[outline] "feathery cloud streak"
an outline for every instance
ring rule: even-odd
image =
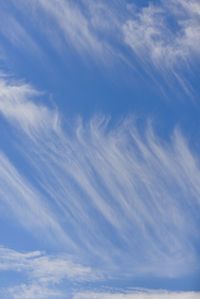
[[[13,120],[17,120],[18,140],[20,151],[28,164],[42,196],[40,201],[47,197],[50,212],[45,213],[41,203],[35,207],[37,200],[34,192],[27,190],[28,182],[21,184],[21,178],[17,180],[20,184],[16,184],[17,173],[11,170],[12,179],[5,175],[5,168],[13,169],[9,163],[2,159],[2,177],[4,197],[9,196],[6,190],[10,190],[12,202],[5,201],[8,207],[13,205],[16,216],[29,225],[29,217],[24,218],[22,206],[24,202],[31,207],[29,210],[33,220],[35,213],[41,213],[40,219],[47,219],[44,226],[48,228],[48,223],[56,219],[56,224],[51,225],[62,231],[69,244],[75,244],[76,250],[75,255],[79,257],[79,262],[84,261],[91,266],[95,265],[101,271],[118,276],[124,270],[125,275],[132,275],[147,274],[174,277],[199,271],[199,256],[196,245],[199,244],[199,210],[200,182],[199,161],[191,151],[181,133],[176,129],[170,141],[164,142],[155,135],[150,124],[144,132],[130,119],[126,119],[117,125],[111,126],[106,118],[100,117],[93,118],[89,123],[84,123],[80,120],[70,124],[61,125],[60,117],[57,113],[57,126],[54,126],[54,119],[47,115],[56,115],[47,107],[37,104],[34,99],[24,96],[22,101],[20,92],[16,102],[16,109],[8,113],[10,105],[13,101],[12,96],[7,96],[7,101],[1,100],[4,104],[0,104],[0,112],[13,124]],[[27,107],[34,107],[37,116],[28,121],[29,131],[23,129],[25,121],[23,111]],[[62,234],[58,233],[58,237],[63,238]],[[12,196],[12,192],[20,196]]]
[[[97,64],[107,68],[115,65],[116,69],[125,63],[135,79],[139,72],[146,79],[151,79],[156,92],[161,92],[168,98],[168,91],[184,96],[187,95],[187,99],[196,97],[195,75],[198,70],[200,53],[199,48],[200,37],[199,32],[200,21],[199,10],[199,2],[195,0],[189,1],[185,0],[181,1],[160,1],[156,4],[150,3],[145,6],[115,1],[108,2],[103,0],[93,3],[87,0],[82,0],[77,2],[61,0],[56,1],[35,0],[37,1],[11,0],[9,4],[1,4],[0,21],[0,38],[4,41],[0,50],[3,56],[3,61],[15,60],[13,53],[9,53],[11,48],[20,55],[25,54],[28,63],[35,61],[35,65],[44,76],[49,76],[53,83],[56,79],[52,70],[62,62],[62,66],[69,68],[71,60],[78,56],[91,65]],[[55,57],[55,61],[52,60],[52,52]],[[64,74],[62,74],[60,80],[62,82]],[[59,88],[63,88],[61,82]],[[17,61],[21,60],[16,57]]]
[[[166,2],[162,1],[158,4],[152,4],[139,10],[134,17],[126,22],[123,27],[125,41],[142,60],[150,59],[155,66],[159,68],[170,68],[183,62],[187,64],[191,61],[193,57],[199,57],[200,53],[198,45],[200,40],[199,28],[200,22],[200,2],[195,0],[189,1],[186,0],[180,1],[171,0]]]
[[[80,55],[86,53],[90,55],[104,56],[108,50],[119,54],[119,49],[115,48],[117,42],[125,45],[126,44],[143,60],[150,59],[155,66],[159,68],[170,68],[184,61],[187,65],[194,57],[199,57],[200,54],[198,45],[200,40],[199,32],[200,18],[200,5],[198,0],[178,0],[162,1],[156,4],[148,3],[150,4],[141,8],[135,4],[120,4],[113,1],[111,10],[107,2],[102,0],[97,3],[92,3],[86,0],[80,1],[79,5],[70,1],[60,0],[55,2],[51,0],[47,1],[43,0],[29,1],[20,0],[11,2],[31,17],[37,20],[38,30],[42,30],[53,46],[60,45],[64,42],[64,45],[71,45],[78,51]],[[2,26],[3,32],[13,24],[5,27],[6,21],[3,17]],[[11,29],[6,35],[8,38],[11,32],[13,37],[13,32]],[[58,29],[55,34],[54,26]],[[48,24],[44,20],[49,20]],[[60,37],[60,41],[58,42],[58,36]],[[28,40],[27,36],[24,40]],[[41,19],[42,15],[43,21]]]
[[[103,41],[99,39],[91,25],[90,21],[77,3],[70,1],[60,0],[56,1],[35,0],[37,1],[26,1],[22,0],[18,1],[12,0],[13,6],[20,10],[21,13],[26,17],[28,11],[29,17],[29,21],[34,23],[37,19],[37,26],[36,28],[54,49],[58,50],[59,54],[63,53],[63,48],[65,53],[67,49],[73,48],[81,56],[87,55],[87,57],[94,54],[94,57],[98,56],[98,58],[103,57],[103,53],[105,49],[105,45]],[[30,34],[29,40],[25,37],[26,44],[33,44],[35,48],[37,47],[38,56],[42,54],[42,46],[36,42],[34,35]],[[5,17],[2,22],[4,26],[2,30],[5,35],[6,31],[6,37],[12,42],[13,32],[9,30],[12,26],[12,23],[7,29]],[[17,28],[21,27],[21,24],[16,21],[17,23]],[[21,34],[21,30],[19,30],[19,34],[16,30],[17,36]],[[6,14],[6,9],[4,14]]]
[[[29,131],[36,129],[41,129],[45,127],[49,128],[51,126],[56,128],[57,122],[57,116],[55,112],[51,111],[44,106],[38,106],[31,101],[29,101],[29,98],[37,98],[40,94],[30,86],[25,84],[15,83],[9,83],[4,79],[0,79],[0,109],[2,114],[7,118],[19,125],[20,125],[23,130],[27,133],[32,133]]]
[[[93,275],[91,269],[72,263],[68,257],[63,255],[55,256],[47,255],[44,253],[39,251],[23,253],[3,247],[0,247],[0,272],[2,276],[5,272],[9,273],[13,272],[23,275],[23,279],[21,284],[14,283],[12,287],[8,287],[5,289],[0,289],[1,298],[12,298],[16,299],[20,298],[27,299],[37,298],[41,299],[52,298],[66,298],[62,291],[59,289],[59,285],[64,281],[77,281],[75,282],[92,279]]]
[[[0,192],[1,198],[0,202],[1,208],[1,212],[5,212],[11,217],[15,216],[15,221],[20,224],[26,229],[32,232],[36,235],[41,237],[46,236],[49,240],[63,240],[64,244],[69,241],[73,247],[73,245],[68,239],[63,230],[48,206],[48,204],[44,197],[23,177],[2,152],[0,152],[0,184],[1,188]],[[38,235],[38,231],[40,232]]]
[[[38,234],[38,229],[41,236],[45,234],[49,239],[58,240],[58,239],[63,240],[64,243],[69,241],[72,244],[68,239],[63,230],[51,211],[47,201],[43,195],[21,174],[4,153],[0,150],[0,165],[1,169],[0,173],[1,197],[1,205],[3,210],[9,210],[11,214],[16,216],[16,220],[27,229],[33,231]],[[29,100],[39,94],[30,86],[21,84],[9,83],[4,79],[0,79],[0,108],[1,114],[5,117],[19,129],[23,131],[30,138],[35,138],[38,131],[42,131],[51,126],[56,130],[56,112],[53,112],[46,107],[34,104],[34,102]]]
[[[0,247],[0,271],[14,271],[26,273],[27,275],[41,283],[58,283],[65,278],[77,280],[82,278],[91,276],[91,269],[72,263],[68,257],[63,255],[55,256],[49,256],[44,253],[39,251],[27,252],[20,252],[4,247]]]
[[[105,116],[97,116],[85,121],[80,117],[73,120],[67,119],[57,110],[45,103],[46,94],[37,91],[31,85],[15,81],[5,76],[0,76],[0,128],[2,132],[0,143],[0,213],[3,226],[10,218],[11,222],[2,233],[2,238],[22,248],[24,244],[18,242],[28,236],[25,242],[34,250],[37,236],[41,248],[48,248],[49,255],[40,252],[21,253],[4,247],[0,248],[0,271],[3,276],[1,285],[13,283],[0,298],[64,298],[79,291],[78,297],[121,297],[126,284],[128,290],[124,297],[171,296],[177,297],[199,295],[190,293],[136,292],[132,289],[137,283],[157,288],[162,284],[172,290],[174,282],[177,290],[198,289],[197,278],[200,272],[199,236],[200,214],[200,165],[199,150],[192,149],[181,131],[176,129],[166,137],[159,136],[151,123],[138,123],[132,115],[114,123]],[[66,78],[70,75],[76,79],[90,79],[91,73],[89,69],[86,77],[82,77],[85,70],[77,58],[77,54],[92,66],[93,71],[94,60],[108,65],[118,57],[130,65],[138,67],[146,79],[144,72],[157,77],[159,87],[165,86],[165,79],[177,78],[187,92],[191,92],[183,78],[196,82],[195,74],[199,60],[199,36],[200,10],[198,1],[177,0],[161,1],[143,7],[120,1],[90,1],[52,0],[18,1],[0,2],[0,58],[7,56],[3,63],[5,68],[48,90],[49,94],[61,95],[58,104],[65,100],[66,93],[76,95],[78,101],[82,99],[82,90],[75,90],[76,84],[67,89]],[[99,89],[95,85],[90,89],[86,82],[80,82],[80,88],[95,96]],[[109,91],[102,89],[98,95],[106,98],[115,87],[109,85]],[[179,111],[175,104],[176,117],[183,112],[183,118],[187,113],[184,108]],[[6,235],[7,231],[21,232],[14,238]],[[145,116],[149,111],[145,101],[153,99],[147,95],[144,102]],[[164,115],[167,130],[171,118]],[[124,92],[122,100],[127,93],[125,85],[120,87]],[[133,88],[129,98],[138,93]],[[114,114],[113,102],[108,105]],[[126,68],[128,76],[133,74],[131,70]],[[94,79],[98,82],[100,71]],[[195,121],[187,129],[192,129]],[[102,86],[107,86],[103,79]],[[69,293],[63,294],[64,288]],[[121,99],[117,94],[115,100]],[[123,69],[118,65],[119,72]]]
[[[159,298],[166,299],[198,299],[200,295],[199,293],[192,292],[188,292],[172,293],[165,291],[156,292],[154,293],[150,291],[148,292],[144,292],[140,291],[142,292],[137,292],[130,294],[115,294],[97,293],[93,293],[79,294],[75,295],[73,299],[121,299],[161,299]]]

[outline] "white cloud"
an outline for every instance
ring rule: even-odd
[[[73,297],[73,299],[199,299],[200,297],[200,293],[196,292],[179,292],[179,293],[163,291],[158,292],[154,292],[148,291],[150,292],[137,292],[130,294],[124,294],[116,293],[112,294],[106,293],[88,293],[78,294]]]
[[[47,203],[44,195],[41,194],[17,169],[5,154],[1,150],[0,155],[0,184],[1,188],[0,192],[1,196],[0,202],[2,211],[8,211],[5,215],[15,215],[15,219],[25,228],[32,231],[38,235],[38,229],[40,232],[40,236],[45,234],[49,239],[56,240],[63,240],[64,243],[69,241],[71,243],[56,218],[51,211],[51,207]],[[1,76],[0,83],[0,114],[19,130],[16,134],[24,132],[29,138],[36,142],[37,142],[37,137],[48,131],[50,134],[59,129],[59,120],[56,112],[46,107],[36,103],[36,97],[42,95],[30,86],[26,84],[10,82],[8,78]]]
[[[162,1],[157,4],[153,4],[149,1],[149,5],[142,8],[134,4],[130,10],[131,5],[119,4],[112,0],[110,4],[102,0],[97,3],[91,3],[91,1],[80,1],[79,5],[70,1],[60,0],[56,2],[52,1],[39,0],[27,4],[24,0],[20,0],[20,4],[24,11],[28,11],[34,18],[38,19],[38,26],[44,33],[53,46],[60,47],[66,45],[71,46],[77,50],[80,55],[88,54],[100,58],[105,59],[106,54],[111,53],[119,58],[124,56],[123,51],[119,50],[118,46],[124,46],[124,44],[129,45],[142,60],[150,59],[155,66],[161,69],[166,67],[169,69],[183,62],[187,64],[196,56],[200,55],[198,44],[200,39],[199,29],[200,19],[200,5],[198,0],[178,0]],[[48,21],[48,29],[44,21],[39,19],[41,15]],[[58,29],[55,34],[53,27],[54,25]]]
[[[6,212],[6,215],[11,217],[15,216],[15,220],[19,223],[26,229],[32,232],[40,238],[46,236],[47,239],[55,241],[55,240],[59,240],[65,243],[68,242],[73,244],[68,238],[60,225],[58,221],[51,211],[50,207],[45,203],[46,201],[44,197],[21,175],[3,153],[0,152],[0,197],[1,213],[2,211]]]
[[[69,58],[70,49],[74,50],[83,58],[92,58],[97,62],[107,66],[113,62],[122,61],[137,68],[139,58],[145,69],[149,74],[149,64],[154,66],[161,71],[169,76],[172,72],[181,85],[189,92],[190,87],[186,85],[185,79],[180,74],[180,67],[184,67],[186,70],[191,69],[191,64],[198,59],[200,55],[199,46],[200,35],[198,30],[200,22],[199,7],[199,0],[177,0],[161,1],[155,5],[149,0],[149,5],[141,7],[134,4],[129,4],[112,1],[108,2],[104,0],[93,2],[85,0],[78,3],[63,0],[53,1],[38,0],[34,1],[17,1],[12,0],[12,4],[19,9],[25,21],[29,23],[30,27],[24,28],[22,23],[8,10],[2,8],[0,32],[16,47],[29,51],[30,55],[41,57],[44,62],[48,55],[43,44],[38,42],[33,33],[32,28],[39,40],[44,39],[51,49],[56,50],[62,61]],[[135,56],[128,55],[127,46],[134,52]]]
[[[1,170],[0,174],[1,190],[1,204],[10,209],[23,225],[31,230],[37,229],[57,236],[57,240],[65,240],[67,252],[72,247],[76,248],[73,254],[90,265],[98,264],[97,268],[108,275],[120,275],[123,268],[125,275],[136,276],[140,274],[174,277],[192,273],[199,270],[199,258],[195,243],[199,242],[198,218],[200,206],[199,200],[200,194],[200,180],[199,161],[188,145],[182,134],[177,129],[168,142],[160,139],[153,131],[151,125],[147,125],[146,129],[141,131],[135,122],[130,119],[126,119],[117,125],[111,126],[106,118],[100,117],[93,118],[90,122],[84,123],[80,120],[55,130],[52,127],[51,117],[44,117],[56,114],[44,105],[36,105],[34,99],[25,97],[25,106],[34,107],[40,117],[30,123],[28,119],[24,122],[24,114],[18,113],[18,106],[23,106],[19,95],[15,103],[16,109],[9,108],[13,113],[8,113],[5,107],[1,108],[2,112],[9,122],[16,124],[22,131],[18,130],[17,137],[21,157],[25,158],[39,190],[31,185],[13,166],[4,155],[0,155]],[[24,130],[27,126],[34,128],[38,122],[37,129]],[[45,206],[48,201],[49,208]]]
[[[181,132],[176,129],[169,141],[164,141],[157,136],[149,124],[143,131],[139,129],[137,124],[129,118],[112,127],[106,117],[93,118],[86,123],[78,120],[61,129],[59,113],[42,104],[37,103],[38,97],[42,95],[26,84],[9,83],[9,80],[0,79],[0,113],[18,130],[16,138],[20,152],[28,164],[31,174],[35,177],[36,185],[32,184],[3,153],[0,153],[0,205],[2,210],[12,214],[29,231],[42,235],[55,243],[63,244],[67,253],[76,247],[71,256],[76,257],[101,271],[102,277],[123,276],[131,276],[146,275],[168,277],[176,277],[192,273],[199,270],[199,255],[195,245],[199,243],[200,177],[199,160],[191,150]],[[197,1],[189,2],[185,0],[180,3],[181,11],[177,12],[177,7],[172,0],[169,5],[150,6],[137,13],[137,18],[126,20],[123,29],[125,41],[142,60],[149,59],[159,68],[161,61],[168,66],[175,66],[178,60],[188,63],[193,55],[199,55],[198,43],[199,39],[199,5]],[[21,253],[1,248],[0,271],[9,271],[15,269],[20,272],[27,272],[33,283],[18,286],[9,290],[10,294],[16,298],[49,298],[63,295],[56,290],[49,288],[50,284],[58,284],[64,279],[75,280],[90,275],[90,268],[75,265],[63,257],[47,256],[39,252]],[[100,26],[99,14],[90,21],[75,5],[59,0],[55,8],[53,1],[35,1],[57,25],[67,44],[72,43],[78,52],[102,52],[102,46],[92,28]],[[104,298],[151,298],[159,298],[160,294],[96,294],[86,293],[74,298]],[[176,33],[172,32],[164,16],[165,8],[175,16],[178,28]],[[197,298],[198,293],[162,293],[162,298]],[[46,35],[55,43],[47,29]],[[14,33],[10,38],[16,42]],[[94,6],[91,11],[100,11]],[[142,41],[138,34],[145,36]],[[116,28],[122,24],[116,23]]]
[[[35,130],[42,130],[43,128],[47,128],[56,129],[58,125],[58,120],[57,113],[52,111],[44,106],[37,104],[33,101],[34,97],[36,98],[42,95],[33,88],[27,84],[14,83],[10,83],[4,79],[0,79],[0,113],[11,121],[17,123],[26,133],[33,134]]]
[[[60,0],[55,3],[54,1],[48,1],[40,0],[36,2],[47,14],[49,16],[55,21],[60,31],[63,36],[66,43],[67,44],[71,43],[80,54],[85,51],[89,53],[94,51],[97,53],[102,51],[102,44],[98,39],[93,31],[90,23],[86,16],[82,13],[78,6],[69,1]]]
[[[54,135],[41,133],[34,142],[30,140],[30,150],[24,151],[23,145],[24,139],[20,141],[22,145],[21,152],[27,157],[33,172],[42,190],[46,193],[57,208],[53,210],[59,219],[65,219],[66,231],[69,237],[73,239],[77,246],[81,247],[80,258],[88,259],[91,263],[95,262],[97,255],[101,262],[101,270],[108,268],[116,273],[116,268],[123,268],[127,274],[136,275],[143,273],[175,277],[198,270],[198,255],[192,240],[198,241],[198,220],[200,185],[200,178],[198,162],[179,131],[175,132],[170,142],[162,142],[154,133],[149,125],[145,133],[140,133],[136,124],[126,120],[114,128],[108,130],[105,119],[97,118],[86,124],[79,122],[64,131],[60,131]],[[36,155],[31,155],[33,149]],[[112,252],[112,257],[107,249]]]
[[[199,13],[200,9],[200,4],[198,0],[194,0],[190,1],[186,0],[181,1],[171,0],[166,2],[162,1],[158,4],[153,4],[151,3],[147,6],[134,12],[132,18],[126,21],[123,26],[124,40],[143,61],[151,61],[154,65],[160,69],[166,68],[170,69],[183,63],[189,64],[195,56],[199,57],[200,53],[198,45],[200,40],[200,35],[199,31],[200,21]],[[171,22],[175,23],[172,26]]]
[[[71,1],[60,0],[56,1],[46,1],[44,0],[28,1],[21,0],[17,2],[12,1],[13,5],[20,7],[22,13],[26,15],[29,14],[29,22],[33,22],[35,27],[35,20],[37,20],[37,28],[50,44],[55,49],[62,55],[64,52],[66,58],[67,51],[71,48],[76,51],[80,56],[88,55],[87,57],[103,58],[103,55],[106,51],[104,41],[99,39],[87,15],[78,4]],[[10,35],[8,31],[8,37]],[[6,24],[6,19],[4,25]]]
[[[59,288],[60,283],[64,281],[78,281],[91,279],[93,276],[92,269],[73,263],[68,256],[63,255],[51,256],[39,251],[31,252],[20,252],[3,247],[0,247],[0,271],[1,275],[6,272],[14,272],[17,278],[17,273],[23,274],[25,278],[23,284],[15,285],[6,289],[0,289],[1,296],[4,298],[21,299],[32,299],[36,298],[40,299],[47,298],[64,298],[63,292]]]
[[[28,252],[21,252],[4,247],[0,247],[0,272],[7,271],[11,271],[20,272],[24,273],[29,276],[33,280],[45,284],[54,283],[52,284],[60,283],[64,279],[68,279],[79,280],[83,278],[87,280],[90,277],[92,273],[91,269],[74,263],[70,259],[70,258],[64,255],[52,256],[54,255],[48,255],[43,252],[38,251]]]
[[[58,299],[64,298],[62,292],[58,290],[52,289],[45,286],[42,286],[37,283],[38,284],[33,284],[29,285],[23,284],[22,285],[11,288],[9,290],[2,292],[2,294],[3,298],[8,299],[6,298],[13,299],[36,299],[34,298],[41,299],[48,299],[50,298],[55,299],[60,298]]]
[[[28,52],[41,57],[44,59],[44,56],[41,48],[34,38],[31,36],[30,32],[27,31],[26,27],[22,25],[18,19],[12,14],[5,9],[1,9],[0,12],[0,31],[4,39],[5,39],[13,46],[11,47],[16,47],[22,51],[28,51]],[[4,47],[4,45],[2,42],[1,46],[3,50],[1,51],[4,53],[3,57],[5,61],[6,59],[6,55]]]

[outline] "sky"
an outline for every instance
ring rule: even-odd
[[[200,0],[0,0],[0,229],[0,299],[200,299],[200,124],[200,29]]]

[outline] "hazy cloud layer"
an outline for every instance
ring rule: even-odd
[[[159,298],[166,299],[198,299],[200,295],[199,293],[192,292],[188,292],[172,293],[166,291],[154,292],[148,292],[140,291],[142,292],[137,292],[130,294],[121,294],[113,293],[115,294],[97,293],[92,293],[78,294],[74,296],[74,299],[123,299],[161,299]]]
[[[8,287],[7,289],[0,289],[1,298],[26,299],[32,299],[36,298],[40,299],[53,298],[66,298],[65,293],[59,289],[59,285],[64,281],[80,281],[89,280],[94,277],[91,269],[74,263],[67,256],[63,255],[56,256],[48,255],[43,252],[38,251],[32,252],[20,252],[4,247],[0,247],[0,273],[2,276],[6,273],[14,273],[17,275],[24,275],[21,284],[14,282],[12,287]]]

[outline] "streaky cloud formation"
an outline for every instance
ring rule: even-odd
[[[86,261],[90,267],[95,264],[103,274],[106,270],[109,275],[118,277],[124,268],[126,275],[136,275],[140,274],[168,277],[178,277],[187,273],[194,273],[199,270],[199,257],[196,245],[199,241],[198,225],[199,221],[199,210],[200,180],[199,163],[195,155],[190,149],[185,139],[179,130],[175,130],[169,141],[164,141],[155,134],[151,125],[147,125],[145,130],[139,128],[137,124],[131,117],[113,126],[106,117],[96,117],[85,123],[80,119],[72,123],[61,123],[61,116],[57,114],[57,126],[52,125],[54,121],[45,120],[44,116],[41,122],[40,115],[56,115],[46,106],[36,104],[35,100],[25,96],[22,102],[20,92],[16,101],[16,109],[9,114],[5,105],[0,104],[1,112],[13,126],[13,119],[17,121],[17,137],[19,144],[19,149],[35,177],[35,188],[39,189],[42,196],[48,196],[48,202],[50,214],[44,212],[43,205],[39,202],[37,207],[38,198],[32,190],[29,182],[22,180],[7,160],[2,158],[2,175],[4,203],[23,221],[21,203],[30,206],[30,216],[25,219],[26,225],[34,227],[34,219],[36,211],[42,215],[42,224],[48,231],[48,226],[59,232],[56,236],[62,240],[64,236],[69,245],[75,248],[74,254],[79,255],[79,262]],[[28,131],[21,129],[24,125],[24,114],[20,112],[27,107],[34,107],[37,116],[27,123],[30,127]],[[9,189],[12,202],[7,201],[8,193]],[[12,95],[6,101],[7,106],[12,99]],[[12,179],[4,174],[12,172]],[[36,226],[40,225],[37,220]]]
[[[200,37],[199,31],[200,21],[200,17],[199,13],[200,9],[200,4],[198,0],[194,0],[190,1],[186,0],[182,0],[178,1],[174,0],[168,1],[160,1],[154,4],[150,2],[148,6],[141,8],[134,7],[132,16],[125,21],[122,27],[124,37],[124,41],[130,48],[139,60],[145,72],[157,82],[157,75],[153,75],[154,71],[157,70],[164,80],[168,87],[167,89],[173,89],[174,81],[179,85],[189,98],[193,98],[195,93],[194,87],[188,79],[188,74],[193,74],[197,65],[199,65],[200,57],[199,45]],[[158,88],[162,87],[158,83]],[[166,97],[168,93],[166,92]]]
[[[156,93],[160,94],[171,101],[169,94],[178,94],[177,101],[185,97],[186,101],[197,99],[196,87],[193,81],[197,75],[200,59],[199,42],[200,38],[199,33],[200,20],[199,13],[199,0],[187,0],[179,1],[174,0],[166,1],[150,2],[143,6],[127,1],[108,1],[102,0],[93,2],[86,0],[81,0],[77,2],[64,0],[52,1],[38,0],[34,1],[12,0],[8,3],[0,4],[0,36],[7,42],[0,47],[0,59],[8,64],[10,60],[14,60],[14,64],[18,63],[18,59],[14,58],[16,53],[34,63],[34,68],[41,64],[41,69],[47,80],[52,81],[51,85],[58,84],[54,70],[58,70],[58,65],[69,67],[70,62],[73,57],[80,58],[79,62],[89,65],[92,60],[93,67],[101,68],[106,73],[112,73],[113,69],[126,67],[134,83],[138,78],[143,77],[153,85]],[[11,13],[10,7],[19,13]],[[53,52],[57,61],[52,60]],[[63,72],[61,82],[65,75]],[[15,51],[10,53],[10,48]],[[177,84],[179,88],[175,89]]]
[[[20,7],[21,11],[25,13],[28,11],[31,18],[30,21],[35,22],[36,19],[38,28],[52,47],[61,55],[63,55],[63,48],[66,55],[66,50],[72,47],[80,56],[84,57],[85,54],[88,57],[94,54],[93,57],[98,56],[98,58],[103,57],[106,44],[101,40],[98,37],[95,31],[92,27],[90,21],[77,3],[70,1],[60,0],[55,2],[51,0],[49,1],[42,0],[30,1],[26,1],[22,0],[18,1],[12,0],[12,4],[18,8]],[[42,49],[37,43],[34,37],[31,42],[38,46],[38,54],[41,55]],[[7,37],[11,36],[8,31]]]
[[[75,264],[70,261],[70,258],[64,255],[54,256],[48,255],[43,252],[38,251],[32,252],[20,252],[3,247],[0,247],[0,269],[1,275],[6,272],[10,273],[15,272],[22,274],[26,277],[21,284],[12,286],[0,291],[0,293],[3,298],[30,299],[36,298],[40,299],[47,298],[66,298],[63,293],[58,287],[59,284],[66,280],[73,281],[77,281],[88,280],[92,278],[94,279],[91,269]]]
[[[16,123],[18,125],[22,127],[20,128],[30,134],[35,130],[39,130],[46,127],[48,128],[51,126],[56,128],[57,124],[57,114],[44,106],[37,105],[33,102],[28,99],[39,97],[43,95],[38,93],[34,88],[27,84],[19,83],[15,82],[11,83],[2,78],[0,81],[0,109],[3,115],[11,121]]]
[[[199,293],[191,292],[182,292],[176,293],[164,291],[150,292],[152,291],[146,292],[140,291],[142,292],[137,292],[130,294],[122,294],[110,293],[112,294],[106,293],[96,293],[92,293],[78,294],[73,297],[73,299],[161,299],[159,298],[168,299],[198,299],[200,295]]]
[[[0,173],[1,197],[1,202],[2,208],[5,212],[9,208],[10,215],[15,215],[16,221],[21,223],[26,229],[33,231],[33,229],[38,236],[38,230],[39,228],[41,238],[44,234],[50,239],[62,239],[64,243],[68,241],[73,245],[68,239],[60,225],[49,208],[45,197],[29,183],[25,177],[21,174],[4,153],[0,150],[0,165],[1,169]],[[34,104],[34,102],[29,100],[30,98],[34,98],[38,93],[30,86],[12,82],[8,83],[5,79],[0,79],[0,110],[3,116],[7,118],[17,128],[22,130],[30,138],[37,135],[37,132],[42,129],[49,128],[52,124],[52,127],[56,128],[56,113],[52,112],[46,107]]]
[[[33,284],[29,285],[23,284],[19,286],[11,288],[2,293],[3,298],[16,299],[35,299],[33,298],[42,299],[62,299],[67,297],[64,297],[61,291],[53,289],[51,289],[45,286],[41,286],[37,284]]]
[[[198,45],[200,38],[199,32],[200,16],[200,2],[196,0],[189,1],[185,0],[176,1],[172,0],[169,1],[161,1],[161,3],[155,4],[149,4],[149,6],[145,7],[138,11],[135,8],[136,15],[125,23],[123,27],[125,41],[142,60],[151,59],[152,63],[158,68],[171,68],[175,65],[178,65],[183,62],[189,64],[193,56],[199,57],[200,54]],[[176,28],[172,27],[172,21],[176,23]]]
[[[200,0],[96,0],[11,0],[0,2],[0,237],[0,299],[9,299],[195,299],[200,298],[199,278],[200,274],[200,194],[199,99],[200,31]]]
[[[87,0],[82,0],[78,3],[71,1],[60,0],[56,1],[35,0],[37,1],[11,0],[12,5],[18,9],[25,19],[28,11],[29,21],[41,36],[62,56],[70,49],[74,50],[83,58],[87,58],[91,57],[107,66],[114,59],[115,61],[120,60],[131,65],[137,64],[137,59],[144,64],[144,68],[147,72],[147,67],[151,65],[155,67],[163,73],[169,76],[169,72],[173,73],[179,82],[184,86],[184,78],[181,77],[180,70],[182,67],[190,70],[195,61],[199,59],[200,54],[199,47],[200,34],[199,33],[200,17],[199,13],[200,9],[200,5],[198,0],[178,0],[160,1],[155,3],[150,2],[145,6],[139,6],[136,4],[128,2],[123,3],[116,1],[111,1],[112,7],[108,2],[103,0],[93,3]],[[7,10],[3,7],[1,32],[15,47],[35,49],[33,54],[44,57],[45,49],[41,43],[39,43],[32,32],[26,32],[21,23],[13,16],[8,15]],[[133,51],[134,57],[127,54],[127,48]]]
[[[20,252],[4,247],[0,247],[0,254],[1,252],[0,261],[0,271],[9,271],[26,272],[28,276],[42,283],[58,283],[65,278],[72,279],[80,279],[91,276],[91,269],[77,265],[71,262],[69,257],[64,255],[54,256],[48,255],[43,252],[38,251],[28,252]]]
[[[62,239],[64,243],[69,241],[63,230],[56,219],[56,218],[45,203],[45,200],[37,190],[36,191],[32,185],[21,175],[4,154],[0,151],[0,164],[1,172],[0,170],[1,201],[1,212],[6,212],[10,217],[14,217],[15,221],[21,224],[25,229],[35,233],[39,237],[40,235],[41,239],[44,235],[51,240]]]

